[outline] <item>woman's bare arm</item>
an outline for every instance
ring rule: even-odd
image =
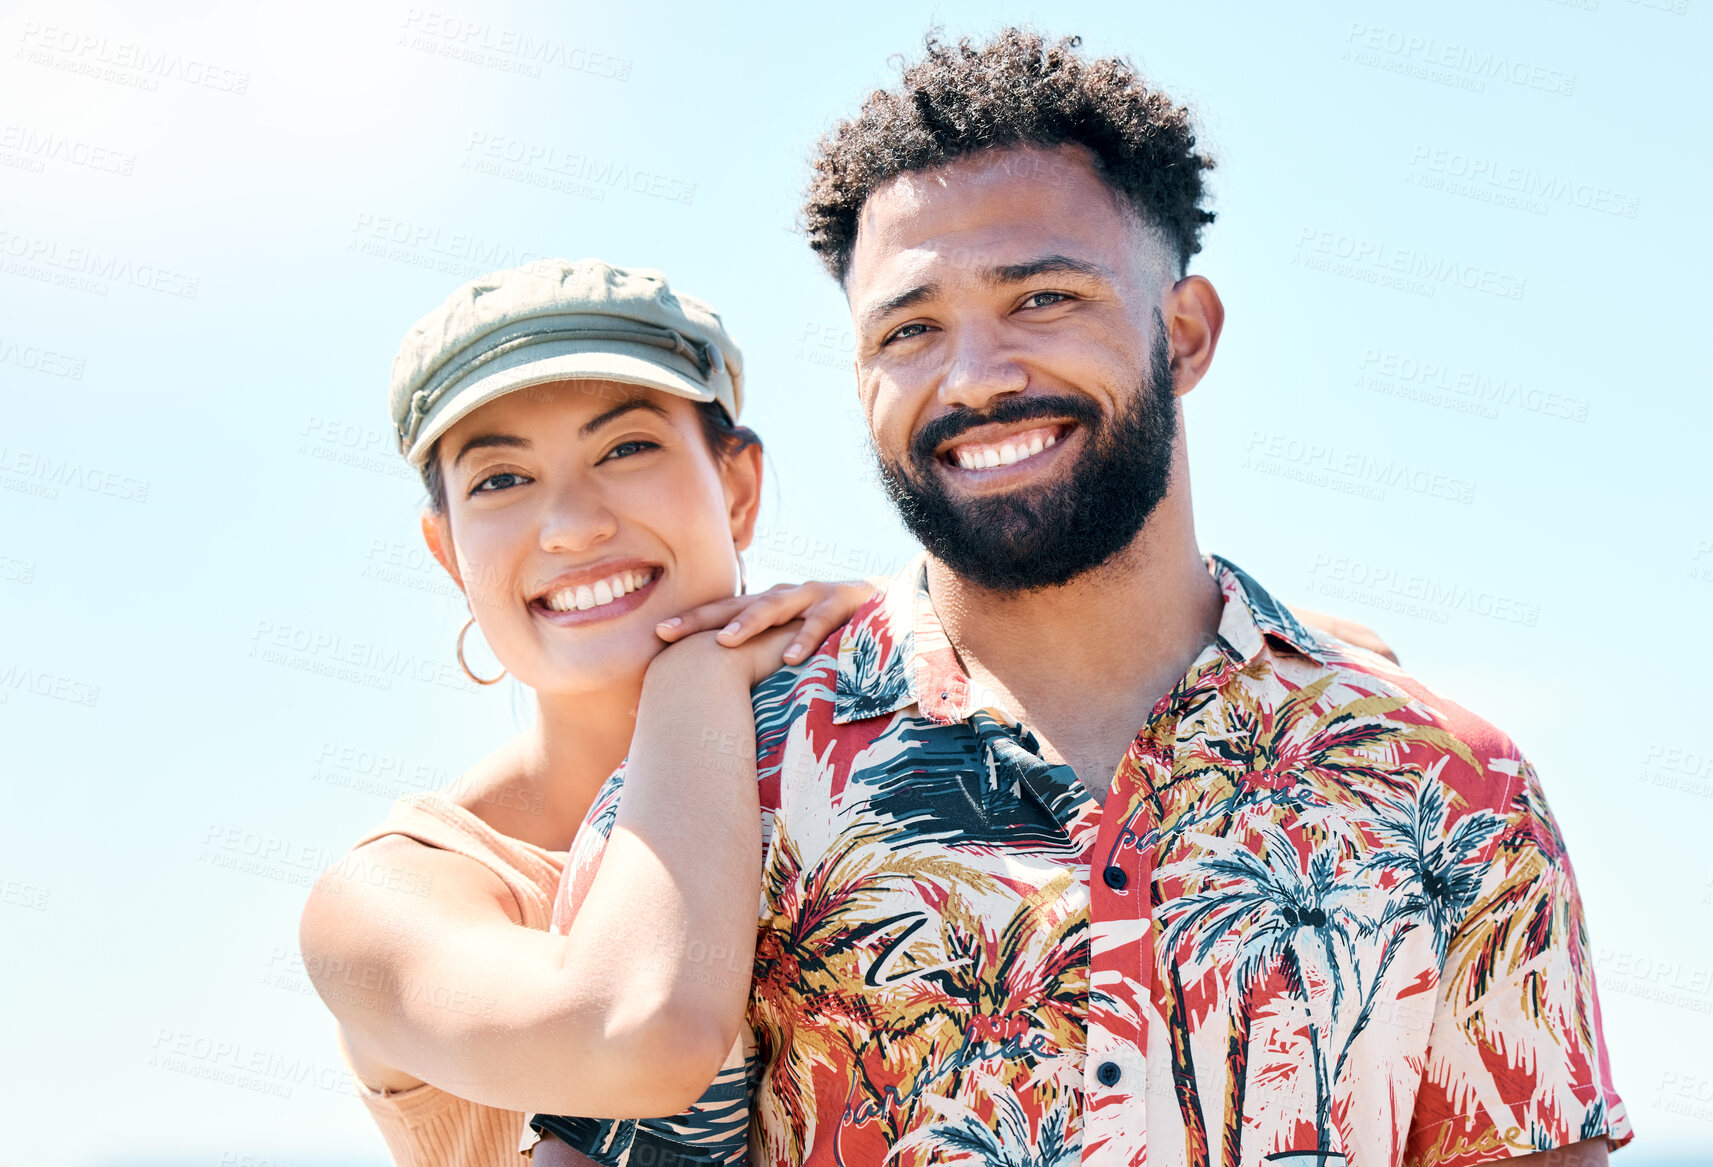
[[[356,1052],[464,1098],[509,1109],[636,1118],[679,1112],[699,1096],[733,1045],[747,1000],[761,857],[749,688],[779,664],[781,651],[802,626],[794,621],[731,649],[700,633],[660,653],[646,676],[623,799],[598,873],[568,937],[521,927],[511,894],[497,877],[472,860],[391,836],[352,851],[366,877],[351,879],[334,869],[317,882],[299,930],[307,968]]]

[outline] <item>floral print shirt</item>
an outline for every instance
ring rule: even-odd
[[[1047,763],[1033,734],[963,671],[933,610],[921,556],[806,662],[773,675],[754,691],[766,855],[748,1034],[702,1108],[659,1124],[544,1119],[596,1158],[665,1131],[695,1161],[841,1165],[967,1163],[1109,1167],[1467,1167],[1603,1136],[1616,1148],[1632,1135],[1608,1068],[1588,937],[1569,859],[1533,769],[1505,735],[1367,652],[1309,632],[1241,570],[1216,556],[1208,563],[1225,599],[1217,635],[1139,729],[1100,804],[1067,766]],[[622,786],[622,769],[602,791],[568,863],[559,912],[567,921],[598,860]],[[731,1086],[748,1075],[748,1110]]]

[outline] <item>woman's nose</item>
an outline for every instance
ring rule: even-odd
[[[583,486],[559,491],[549,499],[541,517],[540,536],[542,546],[545,551],[576,553],[586,551],[613,537],[618,529],[617,514],[600,494]]]

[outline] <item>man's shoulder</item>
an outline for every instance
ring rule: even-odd
[[[1435,775],[1462,797],[1468,809],[1485,808],[1502,812],[1517,788],[1519,774],[1526,763],[1515,741],[1500,728],[1380,655],[1318,630],[1313,634],[1323,660],[1316,661],[1292,652],[1273,654],[1280,680],[1295,693],[1313,692],[1312,705],[1303,711],[1316,728],[1316,737],[1347,741],[1356,750],[1374,755],[1397,769]]]

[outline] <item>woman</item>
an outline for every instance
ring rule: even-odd
[[[430,492],[421,527],[430,549],[468,597],[472,614],[457,647],[475,625],[507,671],[535,691],[536,725],[474,766],[448,793],[408,796],[314,890],[302,915],[301,949],[395,1160],[399,1164],[518,1164],[525,1109],[616,1115],[674,1114],[699,1096],[732,1046],[747,993],[746,978],[686,977],[687,949],[753,952],[760,840],[750,726],[748,688],[785,661],[802,659],[870,593],[868,586],[816,584],[733,598],[760,498],[761,448],[753,433],[735,426],[741,391],[741,357],[714,313],[650,272],[559,260],[472,281],[415,326],[395,362],[392,405],[401,444]],[[570,936],[545,931],[565,852],[597,788],[629,751],[639,735],[615,839]],[[671,730],[677,724],[733,726],[716,755]],[[342,880],[352,866],[400,878]]]

